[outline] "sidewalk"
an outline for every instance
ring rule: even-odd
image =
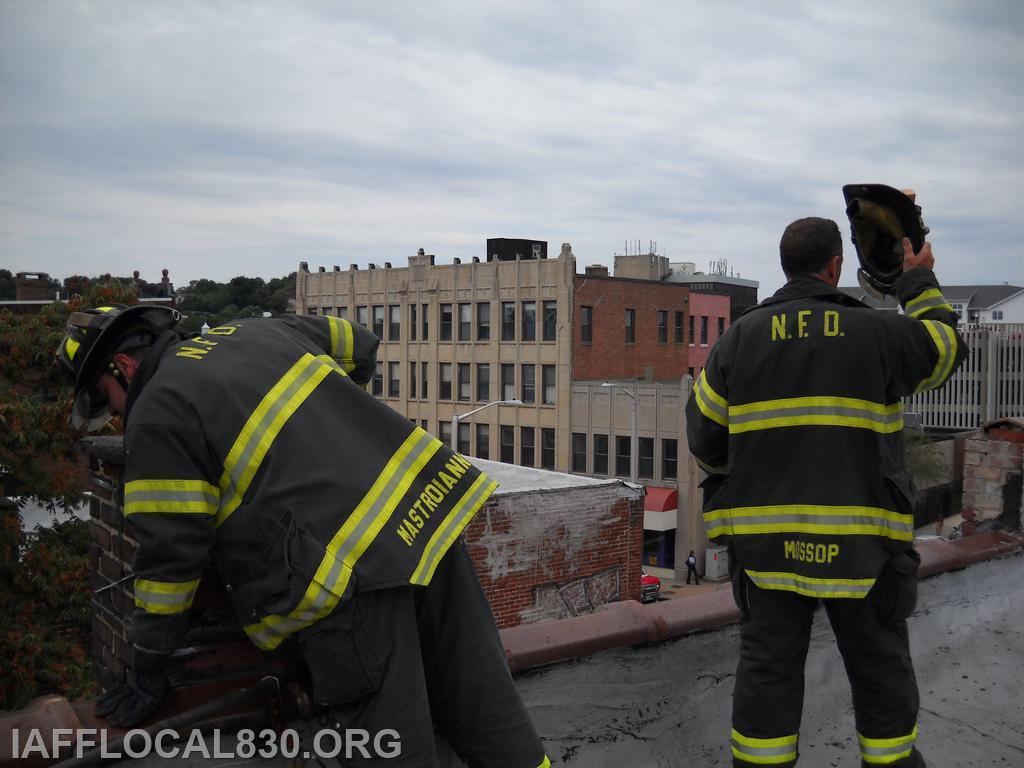
[[[662,579],[661,599],[677,599],[704,594],[724,589],[730,589],[731,585],[729,579],[713,580],[702,578],[699,585],[692,583],[688,585],[684,581],[676,582]]]

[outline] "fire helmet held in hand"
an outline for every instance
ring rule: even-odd
[[[71,417],[72,427],[92,431],[101,428],[110,419],[106,401],[94,388],[101,374],[113,368],[111,358],[117,352],[128,348],[145,346],[157,335],[172,328],[181,317],[177,310],[162,306],[138,305],[129,307],[119,304],[110,304],[91,309],[80,310],[70,313],[67,325],[67,333],[61,341],[55,354],[55,363],[73,381],[75,397]]]
[[[847,215],[851,225],[851,236],[859,258],[858,280],[862,288],[877,299],[895,292],[895,280],[903,272],[903,255],[902,238],[909,238],[916,254],[923,246],[928,229],[921,218],[921,209],[908,194],[892,187],[880,184],[851,184],[843,187]]]

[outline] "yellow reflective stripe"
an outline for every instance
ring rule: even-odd
[[[318,355],[317,359],[330,367],[335,371],[344,376],[348,375],[340,364],[335,359],[328,355],[324,354],[325,355]]]
[[[876,582],[875,578],[865,579],[814,578],[788,572],[764,572],[745,569],[745,571],[759,588],[789,591],[812,597],[829,598],[864,598]]]
[[[549,757],[545,756],[543,761],[536,768],[551,768],[551,762]]]
[[[74,360],[75,355],[80,347],[80,343],[71,337],[68,337],[65,342],[65,352],[69,360]]]
[[[271,615],[254,624],[245,627],[245,631],[257,646],[265,650],[272,650],[290,635],[312,624],[330,613],[344,595],[356,563],[388,520],[423,468],[443,445],[417,426],[392,457],[373,485],[327,546],[325,555],[299,603],[287,616]]]
[[[938,289],[932,288],[924,291],[905,305],[904,310],[909,317],[916,318],[922,314],[933,309],[943,309],[953,313],[953,308],[946,300],[942,294]]]
[[[913,541],[913,516],[874,507],[819,505],[797,505],[758,506],[716,509],[704,514],[708,536],[799,532],[844,535],[864,534],[909,541]]]
[[[125,484],[124,506],[126,515],[141,513],[161,513],[214,515],[218,508],[220,492],[216,486],[201,480],[135,480]]]
[[[163,582],[138,578],[134,580],[135,606],[150,614],[172,614],[185,612],[191,606],[196,590],[199,584],[199,580],[184,582]]]
[[[862,758],[868,764],[890,764],[907,757],[911,754],[918,735],[918,727],[916,723],[913,731],[907,735],[893,738],[881,739],[874,739],[866,737],[858,732],[858,737]]]
[[[938,352],[938,359],[932,373],[924,379],[915,391],[917,393],[940,386],[950,376],[955,361],[958,342],[954,330],[947,324],[929,320],[922,320],[921,323],[925,326],[935,345]]]
[[[728,424],[730,434],[783,427],[800,426],[835,426],[867,429],[880,433],[890,433],[900,431],[903,427],[901,403],[886,404],[855,398],[827,396],[810,396],[754,402],[728,407]]]
[[[768,765],[794,761],[797,757],[798,734],[773,738],[761,739],[745,736],[732,728],[731,735],[731,746],[733,756],[746,762]]]
[[[442,557],[465,527],[498,486],[498,482],[490,481],[485,474],[481,473],[435,531],[425,547],[420,560],[409,581],[413,584],[428,585]]]
[[[355,369],[354,354],[354,335],[352,326],[348,320],[328,315],[327,319],[330,327],[331,343],[331,357],[341,360],[344,371],[348,373]]]
[[[705,369],[699,375],[694,387],[695,398],[699,409],[708,419],[723,426],[728,426],[728,402],[712,388],[707,381]]]
[[[220,482],[220,505],[217,517],[217,526],[221,525],[241,503],[242,499],[267,452],[286,422],[332,369],[307,352],[270,390],[246,422],[228,454]]]

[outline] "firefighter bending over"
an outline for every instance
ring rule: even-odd
[[[706,472],[704,513],[709,539],[729,542],[734,595],[741,611],[741,647],[733,700],[732,752],[735,766],[795,766],[804,689],[804,668],[813,615],[820,601],[826,608],[851,684],[862,764],[866,766],[924,766],[916,747],[918,694],[909,651],[906,620],[915,606],[918,558],[913,548],[913,487],[903,462],[901,397],[943,385],[967,355],[953,309],[942,296],[932,271],[933,257],[928,242],[915,254],[909,240],[902,240],[904,269],[894,284],[904,314],[876,311],[836,289],[843,262],[841,234],[834,221],[807,217],[789,224],[780,241],[781,264],[788,281],[776,294],[742,316],[716,344],[687,404],[689,447]]]
[[[178,314],[168,308],[107,306],[73,313],[56,358],[75,379],[74,423],[97,428],[114,413],[124,417],[127,457],[124,506],[140,544],[133,566],[135,607],[130,632],[135,658],[129,683],[104,694],[96,710],[112,724],[128,727],[145,720],[167,691],[166,662],[185,634],[187,614],[202,572],[213,560],[246,633],[259,648],[270,652],[292,637],[298,641],[310,669],[316,701],[330,708],[340,728],[398,731],[402,752],[386,764],[417,767],[437,765],[432,720],[469,766],[536,768],[550,765],[511,679],[494,620],[459,534],[497,486],[485,474],[359,387],[372,376],[378,339],[361,326],[328,316],[238,320],[210,330],[203,338],[183,339],[172,330]]]

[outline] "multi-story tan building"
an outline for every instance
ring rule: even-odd
[[[568,471],[569,462],[569,394],[572,348],[572,290],[576,261],[567,243],[556,259],[546,259],[546,244],[529,241],[492,240],[495,250],[485,259],[436,265],[434,256],[419,252],[406,267],[393,268],[391,264],[311,273],[303,262],[297,276],[296,313],[331,313],[365,325],[382,339],[372,391],[405,415],[446,442],[450,442],[453,419],[495,401],[520,400],[522,405],[496,405],[458,421],[457,448],[465,454],[523,465]],[[506,249],[524,244],[531,247],[517,252]]]
[[[421,250],[402,267],[385,264],[310,272],[303,262],[297,276],[296,313],[339,315],[369,327],[381,340],[372,391],[399,411],[448,443],[456,420],[456,446],[461,453],[504,462],[602,477],[620,477],[670,489],[687,483],[685,438],[681,405],[687,395],[689,288],[650,276],[609,277],[606,268],[589,267],[579,275],[571,246],[565,243],[556,258],[546,258],[546,243],[537,241],[488,239],[487,258],[441,265]],[[647,536],[645,542],[660,564],[671,566],[674,533],[667,537]],[[651,529],[660,534],[674,529],[674,518]],[[636,430],[632,422],[632,399],[637,398]],[[523,405],[490,405],[516,399]]]

